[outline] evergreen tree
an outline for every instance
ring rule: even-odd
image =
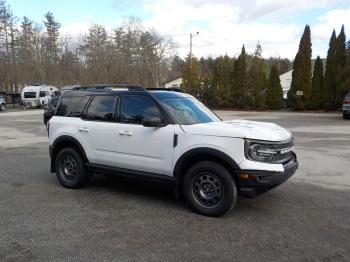
[[[58,41],[60,24],[55,20],[54,16],[51,12],[47,12],[44,16],[46,20],[44,22],[46,29],[47,36],[46,41],[46,49],[48,61],[50,63],[54,63],[57,61],[58,55]]]
[[[311,57],[312,53],[311,44],[311,33],[310,28],[307,24],[306,26],[300,42],[299,49],[294,61],[293,68],[291,88],[288,93],[288,102],[292,109],[299,110],[304,110],[307,106],[310,95],[311,83]],[[297,96],[297,91],[303,91],[303,96]]]
[[[261,55],[262,51],[260,43],[258,44],[256,49],[252,60],[250,69],[248,73],[248,86],[249,94],[251,98],[251,102],[252,107],[260,109],[264,108],[266,105],[266,94],[267,82],[266,67]]]
[[[213,87],[215,91],[215,98],[217,101],[218,106],[223,107],[227,107],[232,105],[231,103],[231,99],[230,95],[232,92],[232,82],[233,64],[232,60],[226,55],[223,57],[219,57],[217,60],[217,64],[214,70],[213,77]]]
[[[249,97],[247,93],[247,61],[246,63],[247,57],[244,45],[243,45],[241,53],[237,60],[234,64],[233,81],[233,87],[231,95],[231,99],[234,107],[242,108],[246,107]]]
[[[281,109],[283,105],[283,92],[279,77],[278,70],[276,65],[274,65],[271,69],[269,78],[266,96],[266,101],[269,108],[272,109],[276,110],[277,109]]]
[[[200,94],[201,82],[200,74],[198,66],[198,62],[196,58],[192,56],[191,60],[188,55],[186,60],[186,64],[182,75],[183,79],[183,81],[181,87],[184,91],[198,98]]]
[[[331,35],[327,57],[326,68],[324,80],[323,104],[323,109],[329,110],[334,109],[335,102],[336,86],[336,67],[337,69],[336,60],[336,56],[337,40],[335,30],[333,30],[332,37]]]
[[[347,60],[346,54],[347,50],[346,49],[346,38],[344,30],[344,25],[343,25],[337,39],[336,44],[336,53],[335,58],[336,70],[335,83],[336,81],[334,108],[337,109],[341,108],[342,104],[342,101],[345,94],[346,90],[343,90],[343,82],[344,82],[346,78],[346,73],[345,75],[344,70],[346,66],[346,58]]]
[[[310,29],[308,25],[306,25],[305,29],[300,42],[299,49],[294,61],[293,68],[291,88],[289,91],[288,96],[289,103],[292,109],[301,110],[305,108],[307,102],[308,92],[311,86],[311,34]],[[297,91],[303,91],[303,96],[297,96]]]
[[[322,61],[319,56],[318,56],[315,62],[314,70],[312,80],[312,86],[310,94],[310,99],[309,108],[312,109],[321,109],[322,107],[323,86],[323,66]]]
[[[350,92],[350,41],[347,42],[346,57],[346,63],[344,68],[342,72],[344,79],[341,85],[341,89],[343,94],[343,99],[345,95],[348,92]]]

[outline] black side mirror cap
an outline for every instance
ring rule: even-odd
[[[142,125],[146,127],[164,127],[168,124],[166,122],[162,121],[162,119],[158,117],[144,117],[142,121]]]

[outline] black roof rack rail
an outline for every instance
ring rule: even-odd
[[[75,87],[74,90],[95,90],[114,89],[119,89],[117,88],[124,89],[128,89],[128,91],[146,91],[146,88],[142,86],[137,85],[121,84],[98,84],[94,85],[88,86]]]
[[[175,87],[172,87],[168,88],[146,88],[147,92],[148,90],[151,91],[170,91],[183,93],[184,92],[180,89]]]

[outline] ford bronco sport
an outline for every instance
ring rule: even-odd
[[[290,132],[274,124],[241,120],[223,121],[200,102],[190,95],[174,90],[147,89],[137,86],[126,86],[122,88],[109,86],[102,89],[88,88],[84,90],[66,92],[60,99],[55,114],[49,122],[49,132],[51,164],[51,172],[56,172],[59,183],[68,188],[78,188],[87,183],[92,173],[100,173],[117,174],[137,178],[168,181],[173,183],[177,195],[183,195],[192,209],[197,213],[208,216],[220,216],[236,205],[238,195],[252,197],[264,192],[284,182],[294,174],[298,166],[296,156],[293,152],[293,138]]]

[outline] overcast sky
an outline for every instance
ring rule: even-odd
[[[141,18],[145,26],[154,28],[161,34],[167,37],[171,37],[177,45],[177,53],[181,56],[185,56],[189,51],[189,34],[199,32],[198,36],[193,39],[193,51],[195,56],[215,56],[227,54],[231,56],[237,56],[244,43],[248,52],[253,52],[258,41],[262,44],[263,56],[279,56],[293,59],[296,53],[301,35],[306,23],[311,26],[313,46],[313,57],[319,56],[326,57],[329,39],[334,27],[338,33],[343,23],[348,37],[350,33],[350,0],[175,0],[126,0],[122,1],[112,0],[33,0],[27,1],[7,0],[15,15],[19,17],[26,15],[31,19],[38,22],[43,21],[43,14],[49,11],[53,12],[56,18],[62,25],[62,32],[72,34],[85,33],[92,24],[99,23],[111,29],[117,27],[125,17],[134,16]]]

